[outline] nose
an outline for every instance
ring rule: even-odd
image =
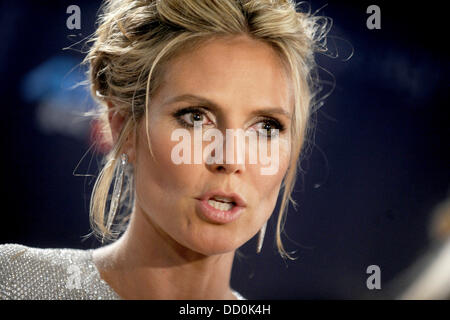
[[[236,174],[243,174],[246,170],[245,166],[245,153],[240,155],[244,160],[244,161],[237,161],[238,157],[236,153],[239,152],[237,147],[234,150],[235,158],[227,161],[225,150],[223,153],[223,161],[220,163],[213,163],[209,164],[206,162],[205,164],[209,171],[213,173]],[[207,157],[215,157],[215,150],[212,150],[211,154]]]
[[[242,174],[245,170],[245,166],[242,164],[230,164],[224,163],[222,164],[207,164],[208,169],[212,172],[214,173],[235,174]]]

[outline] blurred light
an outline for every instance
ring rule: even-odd
[[[85,77],[78,66],[80,61],[70,57],[55,56],[33,69],[24,77],[21,90],[23,99],[27,102],[36,104],[36,109],[35,114],[38,127],[44,134],[59,134],[84,140],[90,131],[90,125],[91,117],[85,115],[87,112],[92,110],[95,104],[89,93],[88,88],[80,83],[85,82]]]

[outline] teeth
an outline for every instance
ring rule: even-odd
[[[231,203],[224,203],[209,199],[208,202],[211,206],[219,210],[226,211],[228,211],[233,208],[233,204]]]
[[[215,196],[212,198],[218,200],[216,201],[225,202],[230,202],[228,203],[234,202],[229,198],[228,198],[220,196]]]

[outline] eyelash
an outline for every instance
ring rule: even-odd
[[[183,120],[182,117],[183,116],[190,113],[197,113],[207,117],[207,114],[203,111],[201,107],[185,107],[187,108],[182,108],[178,110],[173,113],[173,117],[176,119],[179,124],[186,128],[193,128],[193,125],[190,124]],[[275,128],[273,129],[278,129],[280,133],[285,131],[286,129],[284,125],[279,121],[273,117],[269,117],[265,116],[264,120],[258,122],[262,122],[272,124]],[[270,138],[270,134],[267,136]]]

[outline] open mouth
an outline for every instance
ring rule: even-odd
[[[198,201],[197,205],[197,209],[200,216],[210,222],[221,224],[228,223],[238,219],[245,209],[246,203],[237,193],[226,193],[220,190],[216,190],[214,191],[208,192],[197,198]]]
[[[215,196],[207,200],[209,205],[210,205],[216,209],[223,211],[228,211],[232,209],[236,204],[235,202],[228,198],[219,196]]]

